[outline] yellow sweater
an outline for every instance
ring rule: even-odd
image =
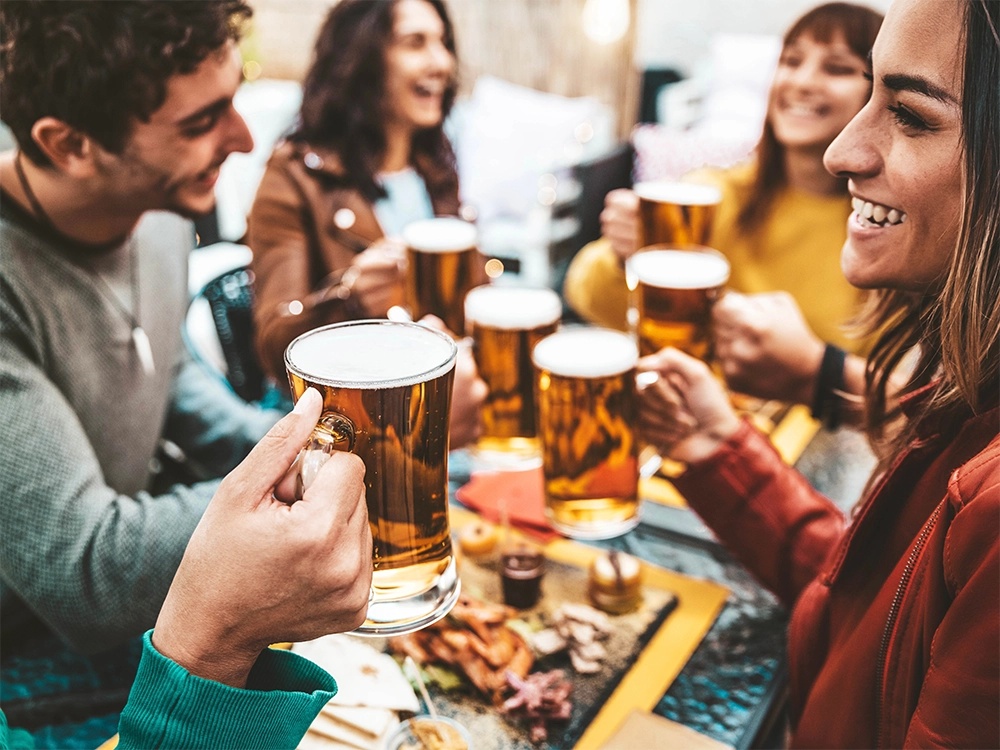
[[[812,330],[823,340],[853,351],[863,348],[863,342],[846,336],[842,326],[857,313],[862,293],[847,282],[840,269],[840,254],[846,235],[846,221],[851,211],[849,196],[819,196],[789,189],[780,191],[772,204],[769,218],[750,236],[737,227],[737,215],[753,179],[755,164],[750,162],[722,172],[702,173],[698,181],[710,180],[721,188],[723,195],[712,229],[710,244],[728,257],[732,267],[728,288],[748,294],[780,290],[788,291],[796,300]],[[567,301],[583,317],[598,324],[624,330],[626,326],[627,294],[624,272],[606,239],[602,238],[581,249],[568,270],[564,290]]]

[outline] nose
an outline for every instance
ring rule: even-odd
[[[790,72],[788,79],[790,83],[799,88],[804,90],[812,88],[817,84],[820,72],[820,68],[818,62],[811,59],[807,59]]]
[[[877,107],[870,100],[865,106],[847,125],[828,147],[824,155],[824,167],[834,176],[856,180],[859,178],[872,177],[881,171],[883,161],[880,148],[879,133],[875,120]]]
[[[226,154],[235,152],[246,153],[252,151],[254,144],[253,138],[244,119],[234,107],[230,106],[227,121],[228,128],[224,145]]]
[[[450,76],[454,69],[455,63],[455,57],[442,41],[434,43],[429,46],[429,50],[430,62],[432,70],[443,75]]]

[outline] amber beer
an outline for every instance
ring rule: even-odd
[[[644,357],[668,346],[672,346],[707,362],[711,358],[713,349],[712,308],[729,276],[730,265],[723,255],[707,248],[679,250],[654,246],[633,255],[626,263],[626,278],[630,293],[629,317],[635,326],[640,352]]]
[[[553,527],[566,535],[582,539],[602,539],[621,535],[638,524],[638,453],[636,437],[636,367],[639,354],[631,337],[623,333],[599,328],[565,329],[544,339],[534,348],[533,359],[536,370],[536,396],[537,424],[542,446],[546,512]]]
[[[713,186],[676,182],[642,182],[636,184],[633,189],[639,199],[639,216],[640,220],[639,247],[657,244],[668,244],[680,247],[707,245],[717,207],[721,200],[721,192]]]
[[[447,475],[448,471],[449,415],[457,347],[449,336],[416,324],[385,321],[355,321],[318,328],[295,339],[286,350],[285,362],[294,398],[298,399],[310,385],[323,394],[324,410],[312,442],[336,449],[351,449],[366,463],[366,497],[373,542],[373,599],[359,634],[372,635],[400,634],[419,629],[445,616],[458,597],[459,585],[449,532]],[[303,454],[302,465],[308,465],[309,452]]]
[[[531,358],[532,349],[539,341],[555,331],[561,318],[562,304],[558,295],[550,289],[494,286],[483,286],[470,291],[465,302],[467,329],[472,336],[475,356],[480,375],[489,387],[489,394],[482,410],[483,434],[477,445],[477,453],[481,462],[503,464],[534,460],[537,465],[539,453],[535,425],[534,374]]]
[[[443,217],[411,223],[404,228],[403,239],[407,246],[407,304],[414,321],[430,313],[442,319],[450,330],[460,336],[465,331],[464,300],[467,293],[485,280],[482,257],[476,248],[477,234],[474,225],[456,218]]]

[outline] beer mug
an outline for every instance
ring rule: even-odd
[[[700,246],[708,244],[716,209],[722,198],[721,191],[716,187],[691,183],[669,182],[642,182],[636,184],[633,189],[639,200],[640,229],[639,233],[640,247],[657,244],[668,244],[681,247],[695,245]]]
[[[626,261],[626,279],[630,298],[628,315],[630,326],[636,335],[641,355],[647,356],[669,345],[705,361],[710,361],[713,352],[712,309],[730,275],[730,264],[722,254],[708,248],[679,249],[668,246],[652,246],[641,250]]]
[[[323,394],[323,413],[311,438],[300,457],[300,488],[307,488],[330,450],[351,450],[364,461],[367,506],[373,541],[373,571],[372,596],[365,623],[354,633],[364,635],[395,635],[415,631],[446,616],[458,598],[460,586],[450,538],[448,507],[448,465],[449,419],[457,346],[450,337],[415,323],[363,320],[324,326],[297,337],[285,351],[285,365],[295,400],[311,386]]]
[[[477,233],[474,225],[456,218],[441,217],[411,223],[403,229],[403,239],[407,247],[407,303],[412,319],[418,320],[429,313],[439,317],[451,331],[460,337],[465,329],[464,312],[464,300],[467,293],[485,280],[483,260],[477,248]]]
[[[556,330],[562,314],[562,301],[552,289],[496,286],[482,286],[472,290],[465,299],[465,314],[467,329],[471,336],[479,374],[489,387],[489,393],[482,410],[483,433],[474,451],[480,464],[497,467],[525,466],[539,461],[540,456],[535,426],[534,373],[530,354],[536,343]]]
[[[565,535],[580,539],[603,539],[619,536],[639,524],[636,375],[638,352],[632,337],[618,331],[585,327],[560,330],[539,342],[532,353],[536,372],[536,402],[537,426],[542,448],[546,512],[552,526]]]

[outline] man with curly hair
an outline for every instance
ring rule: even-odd
[[[248,152],[254,143],[233,102],[243,69],[236,45],[252,12],[243,0],[208,2],[73,2],[8,2],[1,5],[0,108],[18,143],[17,151],[0,154],[0,465],[0,591],[5,648],[40,621],[81,651],[96,651],[120,643],[152,627],[188,541],[219,483],[215,480],[177,484],[153,471],[162,440],[180,447],[203,479],[223,476],[241,460],[278,416],[246,405],[200,369],[185,352],[180,335],[187,302],[187,255],[195,241],[190,219],[211,210],[220,166],[231,152]]]

